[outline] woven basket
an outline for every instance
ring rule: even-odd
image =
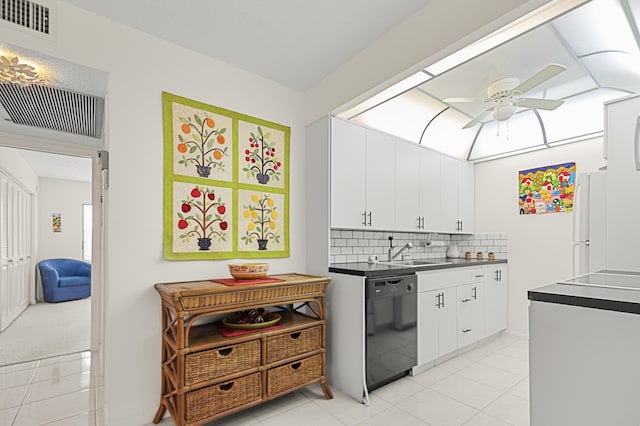
[[[210,386],[202,389],[190,392],[186,394],[186,422],[189,423],[199,421],[239,406],[262,399],[261,373],[258,372],[227,382]]]
[[[260,366],[260,340],[254,340],[237,344],[189,354],[185,357],[185,383],[193,384],[197,383]]]
[[[282,366],[267,371],[267,396],[271,396],[307,383],[322,376],[322,356],[319,354],[297,361],[286,364]]]
[[[291,333],[281,334],[269,337],[266,344],[266,356],[267,364],[321,348],[321,327],[317,326]]]

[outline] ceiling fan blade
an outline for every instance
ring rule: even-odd
[[[549,110],[553,110],[557,108],[565,102],[561,100],[546,99],[532,98],[521,98],[517,100],[517,105],[520,107],[535,109]]]
[[[514,92],[522,94],[525,93],[549,79],[566,70],[565,66],[557,64],[550,64],[513,89],[513,93]]]
[[[451,98],[447,98],[442,101],[442,102],[447,103],[458,103],[477,102],[484,102],[488,100],[485,98],[457,98],[453,97]]]
[[[464,126],[463,129],[466,129],[472,127],[476,124],[480,122],[491,112],[493,108],[489,108],[476,117],[471,121]]]

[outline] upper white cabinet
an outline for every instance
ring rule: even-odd
[[[440,207],[442,224],[441,231],[448,233],[473,233],[474,180],[474,170],[473,165],[455,159],[442,154],[441,159],[441,202]]]
[[[472,165],[438,153],[407,141],[400,140],[390,135],[360,126],[340,119],[331,118],[331,228],[462,233],[473,233],[473,221],[474,169]]]
[[[375,229],[395,230],[395,172],[396,152],[395,148],[396,138],[386,134],[367,129],[366,134],[366,189],[365,204],[367,213],[367,227]]]
[[[340,120],[332,119],[331,124],[331,226],[338,228],[364,228],[366,219],[365,204],[366,182],[366,132],[364,128]]]
[[[431,231],[441,230],[441,213],[438,205],[440,201],[440,154],[423,148],[413,143],[397,140],[396,145],[396,229],[400,231],[414,231],[418,230]]]

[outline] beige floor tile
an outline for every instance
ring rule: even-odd
[[[458,374],[501,391],[505,392],[521,381],[523,377],[505,371],[482,363],[477,363],[459,371]]]
[[[423,426],[428,424],[406,412],[395,407],[391,407],[370,418],[365,420],[357,425],[372,426],[387,426],[391,425],[414,426]]]
[[[454,374],[434,384],[430,388],[436,391],[474,408],[481,410],[501,396],[503,392],[459,375]]]
[[[468,421],[469,422],[464,423],[464,426],[512,426],[512,425],[494,417],[487,415],[486,413],[480,412]]]
[[[527,360],[505,355],[500,351],[490,355],[487,357],[479,361],[480,363],[492,366],[497,368],[519,376],[524,377],[528,376],[529,372],[529,364]]]
[[[430,389],[425,389],[414,396],[404,399],[395,406],[432,426],[454,426],[463,424],[477,414],[478,410],[464,404]],[[402,424],[396,422],[391,424]]]
[[[370,397],[373,396],[380,398],[391,404],[395,404],[404,399],[413,395],[414,395],[424,389],[424,387],[411,380],[407,376],[377,389],[370,393]]]
[[[302,404],[260,421],[261,425],[268,426],[296,425],[315,426],[338,426],[344,424],[326,411],[321,408],[312,401],[307,401]]]
[[[429,387],[440,380],[453,374],[449,371],[436,366],[429,369],[420,373],[415,376],[410,376],[408,379],[425,387]]]
[[[483,410],[487,414],[495,417],[506,422],[516,426],[529,426],[529,405],[527,401],[507,393],[506,393],[490,405]]]
[[[27,391],[28,385],[23,385],[21,386],[13,387],[6,389],[0,390],[0,410],[2,410],[14,407],[19,407],[23,400]]]

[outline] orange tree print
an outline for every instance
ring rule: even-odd
[[[278,244],[280,240],[280,236],[275,232],[278,213],[276,209],[274,200],[266,194],[261,199],[257,194],[253,194],[251,198],[253,203],[243,206],[244,210],[243,215],[251,221],[247,225],[247,229],[245,234],[242,238],[246,245],[252,244],[255,238],[258,244],[258,250],[267,250],[267,243],[271,240]]]
[[[229,228],[226,219],[226,207],[220,198],[217,199],[214,191],[205,187],[200,187],[196,186],[191,191],[189,195],[181,201],[181,210],[178,214],[177,228],[184,232],[178,237],[183,241],[189,241],[196,237],[200,251],[204,251],[209,250],[212,238],[216,238],[220,241],[226,241],[227,235],[225,231]]]
[[[247,166],[243,169],[247,174],[247,179],[251,176],[255,177],[260,184],[267,184],[271,177],[279,180],[281,174],[279,170],[283,165],[276,155],[276,142],[268,142],[271,135],[269,132],[263,133],[262,127],[258,126],[258,133],[251,132],[251,136],[249,139],[250,145],[250,149],[245,150],[245,159]]]
[[[227,128],[222,128],[216,129],[214,119],[210,117],[201,118],[198,114],[194,114],[193,117],[178,117],[182,123],[178,137],[179,142],[176,147],[178,151],[183,157],[177,162],[187,167],[191,164],[195,165],[197,173],[201,177],[209,177],[212,169],[224,170],[224,163],[221,161],[227,154],[226,140],[224,134]]]

